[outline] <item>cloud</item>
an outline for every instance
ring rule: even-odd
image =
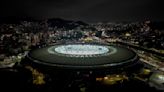
[[[116,21],[127,20],[141,20],[145,18],[148,18],[156,20],[164,20],[163,17],[164,16],[163,12],[164,7],[162,1],[163,0],[21,0],[12,0],[10,3],[9,0],[8,0],[4,3],[1,3],[0,5],[2,13],[0,16],[18,15],[30,16],[36,18],[45,18],[60,17],[68,19],[71,19],[87,21],[91,22],[98,21],[113,21],[118,20]]]

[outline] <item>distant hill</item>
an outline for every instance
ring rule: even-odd
[[[39,21],[37,20],[36,20],[30,17],[20,17],[12,16],[10,17],[0,17],[0,24],[5,24],[3,23],[8,24],[20,24],[21,21]]]
[[[64,28],[72,29],[79,26],[85,26],[89,25],[81,21],[76,21],[66,20],[59,18],[51,18],[53,19],[48,19],[47,24],[48,22],[49,26],[53,27],[57,26],[55,27],[61,28],[66,27]]]
[[[13,17],[4,17],[2,18],[1,16],[0,20],[0,24],[5,24],[3,23],[8,24],[19,24],[23,21],[35,22],[42,23],[46,21],[48,24],[48,26],[53,27],[63,28],[63,27],[67,29],[71,29],[75,28],[79,26],[87,26],[88,24],[81,21],[77,21],[67,20],[59,18],[44,19],[34,19],[30,17],[19,17],[13,16],[15,17],[11,16]]]
[[[154,29],[163,30],[164,30],[164,21],[155,21],[153,22],[152,22],[150,26]]]

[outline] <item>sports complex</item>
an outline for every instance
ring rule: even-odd
[[[74,90],[83,84],[84,85],[90,89],[94,86],[98,85],[102,88],[102,85],[118,85],[123,82],[128,84],[128,78],[132,78],[134,73],[140,72],[139,71],[143,68],[142,64],[139,59],[138,55],[132,50],[126,47],[119,45],[115,44],[103,43],[83,43],[79,42],[81,43],[57,43],[32,50],[28,52],[24,60],[21,64],[25,66],[31,66],[33,69],[32,73],[34,73],[38,70],[39,72],[43,74],[44,77],[47,84],[51,84],[52,88],[56,90],[64,90],[63,87],[67,89]],[[47,80],[51,80],[50,82]]]
[[[137,64],[138,62],[138,58],[137,54],[133,51],[127,48],[115,45],[111,45],[96,43],[69,43],[67,44],[57,44],[48,46],[30,51],[27,55],[26,57],[28,60],[27,64],[28,63],[35,66],[39,66],[51,68],[55,70],[56,69],[62,70],[63,69],[71,70],[71,69],[76,71],[77,70],[96,70],[113,69],[121,69],[133,66]]]

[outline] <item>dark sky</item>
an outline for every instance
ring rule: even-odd
[[[2,1],[2,0],[0,2],[0,17],[11,16],[24,16],[38,18],[49,18],[58,17],[66,19],[75,20],[80,20],[88,22],[110,21],[138,21],[147,19],[154,20],[164,20],[164,5],[163,0],[6,0]]]

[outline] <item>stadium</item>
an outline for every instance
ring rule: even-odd
[[[55,71],[60,70],[69,71],[69,70],[77,72],[78,71],[89,71],[96,72],[96,74],[100,71],[110,72],[114,70],[118,71],[122,71],[127,69],[132,68],[139,63],[137,54],[133,51],[127,48],[115,45],[111,45],[96,43],[68,43],[66,44],[57,44],[48,46],[30,51],[27,55],[25,64],[29,64],[37,68],[41,67],[42,68],[44,67],[43,71],[47,71],[46,70],[48,67],[48,71]]]
[[[84,85],[87,87],[92,89],[93,86],[100,82],[101,82],[108,85],[114,84],[120,82],[124,80],[126,81],[128,77],[132,76],[133,74],[134,73],[140,71],[142,65],[137,54],[132,50],[125,47],[114,44],[94,43],[67,43],[61,44],[63,43],[59,43],[55,44],[36,49],[30,51],[22,62],[21,64],[26,67],[26,66],[30,66],[34,68],[29,70],[31,70],[35,69],[47,76],[49,77],[44,79],[49,80],[51,80],[51,82],[45,81],[49,83],[46,84],[50,84],[52,85],[54,90],[65,90],[62,88],[68,89],[72,91],[80,87],[78,86]],[[32,72],[36,72],[35,70]]]

